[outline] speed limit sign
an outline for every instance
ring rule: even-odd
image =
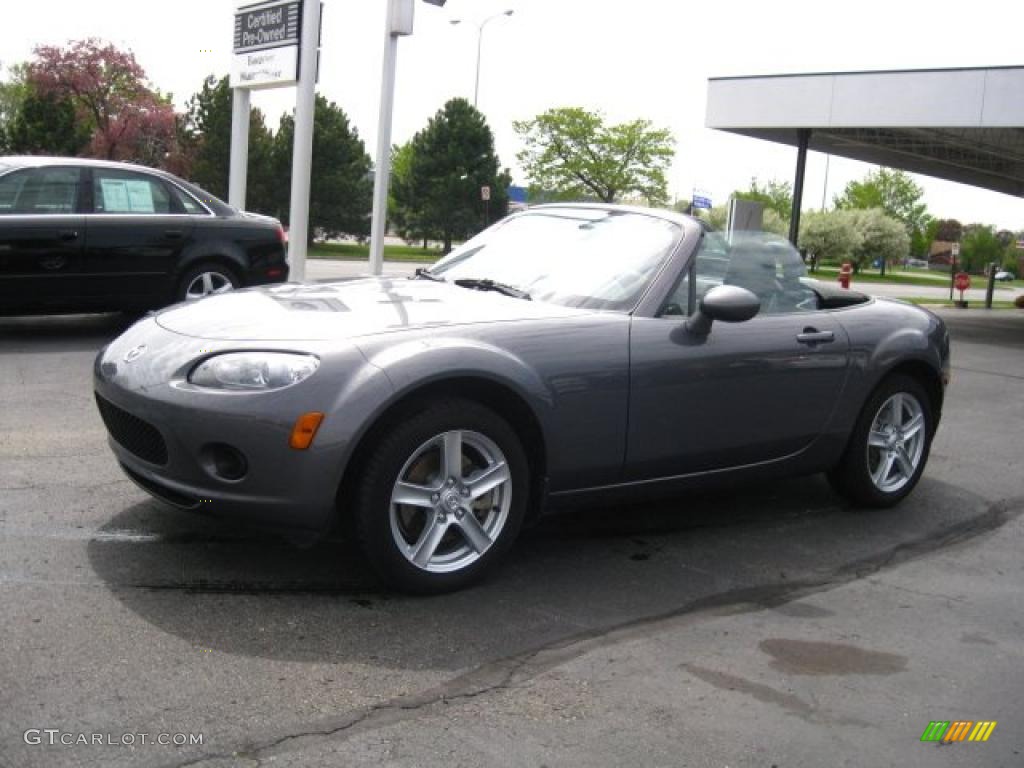
[[[482,201],[489,201],[491,198],[491,187],[486,185],[481,186],[480,192]]]

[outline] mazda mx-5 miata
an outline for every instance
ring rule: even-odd
[[[150,494],[175,506],[315,538],[339,522],[355,533],[375,569],[397,588],[427,593],[458,588],[478,579],[507,553],[522,525],[551,504],[616,500],[652,491],[671,492],[707,482],[826,472],[835,488],[859,506],[893,506],[912,490],[922,474],[939,419],[949,370],[949,335],[938,316],[905,303],[870,297],[806,279],[800,255],[783,239],[763,234],[710,232],[695,219],[669,212],[607,205],[538,206],[502,220],[416,276],[309,285],[289,284],[240,290],[169,308],[136,323],[100,353],[95,364],[95,396],[115,454],[127,475]]]

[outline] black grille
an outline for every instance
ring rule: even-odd
[[[96,394],[97,405],[107,430],[118,443],[137,456],[150,463],[161,465],[166,464],[168,458],[166,444],[159,431],[147,422],[123,410]]]

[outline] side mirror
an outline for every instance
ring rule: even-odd
[[[703,336],[709,334],[713,320],[725,322],[744,322],[754,317],[761,309],[760,299],[752,292],[742,287],[730,285],[722,285],[709,290],[699,302],[697,312],[685,321],[687,330],[694,334]]]

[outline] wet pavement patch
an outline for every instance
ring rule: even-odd
[[[802,675],[889,675],[904,671],[908,660],[905,656],[885,652],[866,650],[849,644],[809,641],[781,638],[769,638],[758,644],[761,650],[772,657],[771,666],[784,673]]]

